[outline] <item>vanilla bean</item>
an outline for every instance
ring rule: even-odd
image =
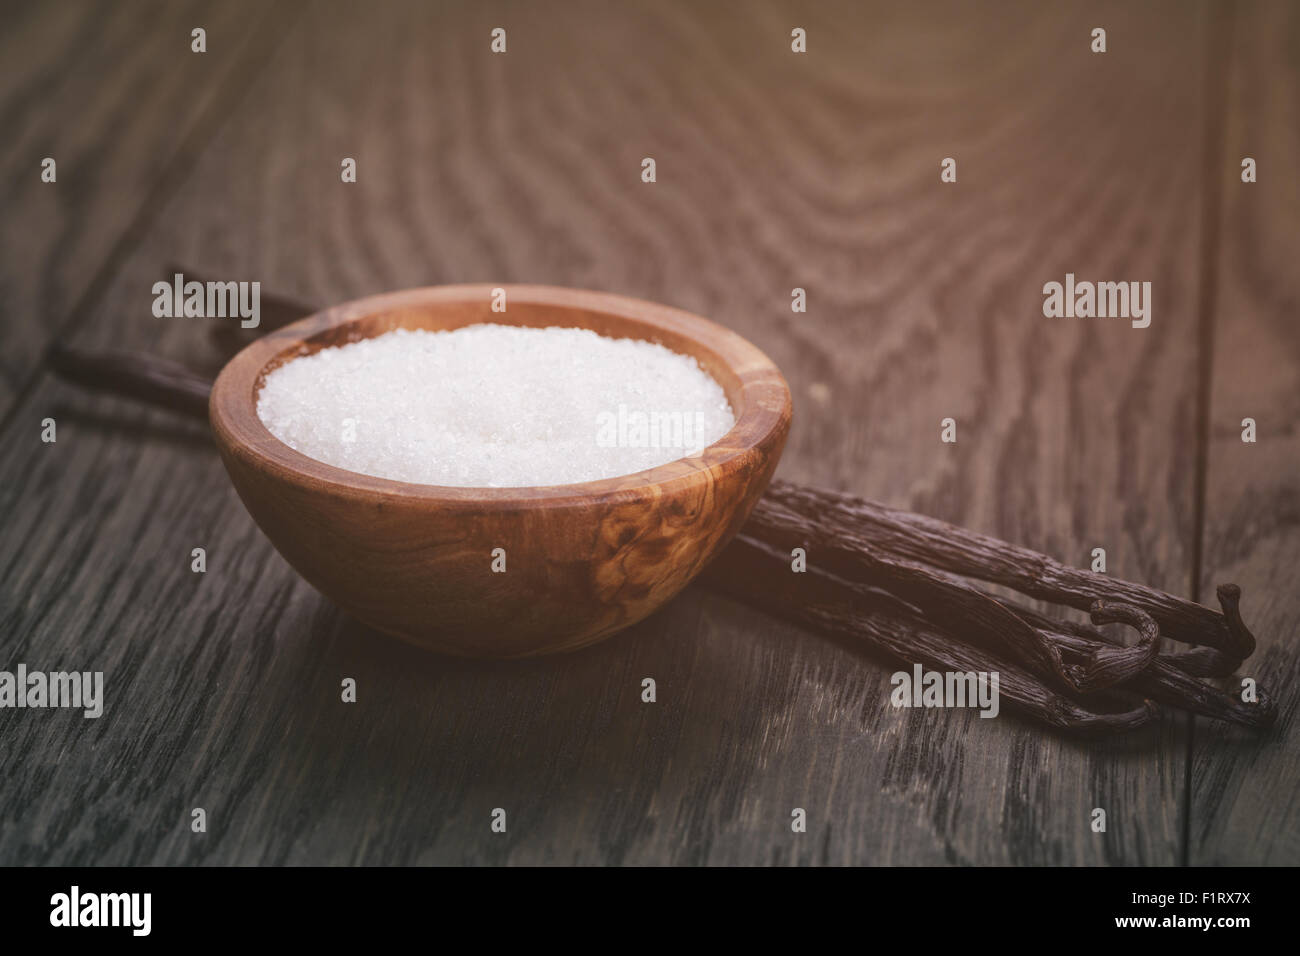
[[[814,568],[800,574],[791,574],[788,553],[743,532],[727,547],[725,562],[715,562],[703,572],[702,583],[776,616],[859,646],[864,645],[909,668],[917,663],[934,670],[963,673],[996,672],[999,676],[998,695],[1011,709],[1058,730],[1090,734],[1130,731],[1148,724],[1159,712],[1151,700],[1140,700],[1117,712],[1094,711],[1045,685],[1042,680],[1009,657],[955,641],[921,613],[888,592],[854,585]],[[1109,699],[1099,695],[1095,702]]]
[[[1056,728],[1084,732],[1123,731],[1138,728],[1150,718],[1143,707],[1128,710],[1124,719],[1089,709],[1069,694],[1054,691],[1043,679],[983,639],[968,647],[962,638],[936,625],[930,612],[916,607],[887,591],[848,581],[813,568],[801,574],[791,574],[788,553],[742,531],[725,553],[725,563],[716,562],[701,575],[704,585],[777,616],[809,627],[828,636],[861,642],[909,665],[917,663],[937,669],[963,672],[998,671],[1000,687],[1025,715]],[[1088,696],[1087,701],[1120,700],[1133,696],[1259,730],[1273,724],[1276,712],[1271,698],[1260,688],[1258,702],[1252,705],[1192,678],[1159,656],[1148,667],[1108,693]],[[1083,662],[1116,639],[1087,626],[1053,620],[1034,611],[1013,605],[1014,610],[1058,645],[1065,656]]]
[[[64,379],[84,387],[144,401],[157,406],[207,420],[211,382],[179,364],[160,357],[144,353],[87,351],[56,343],[47,350],[46,359],[51,368]]]
[[[1185,670],[1186,661],[1207,647],[1176,654],[1162,652],[1144,660],[1133,657],[1121,639],[1090,625],[1054,618],[1022,605],[1001,598],[1001,605],[1041,633],[1042,639],[1056,643],[1067,661],[1071,661],[1080,672],[1093,674],[1093,683],[1082,690],[1089,691],[1122,684],[1159,702],[1206,716],[1258,729],[1270,727],[1276,719],[1276,705],[1264,687],[1256,687],[1257,701],[1250,703],[1197,680]],[[1139,609],[1096,602],[1091,614],[1094,624],[1106,624],[1118,619],[1141,630],[1147,629],[1149,639],[1154,620]],[[1002,643],[988,641],[983,630],[959,627],[948,631],[955,639],[997,648]],[[936,571],[956,586],[968,586],[964,580]],[[935,617],[932,613],[922,612],[929,620]],[[1050,681],[1051,675],[1038,675]]]
[[[1014,589],[1030,597],[1089,611],[1097,600],[1132,605],[1149,613],[1159,625],[1163,636],[1185,643],[1215,647],[1222,656],[1202,654],[1190,659],[1201,672],[1226,677],[1254,650],[1255,640],[1241,620],[1238,608],[1240,590],[1234,585],[1221,585],[1217,592],[1224,614],[1149,587],[1068,567],[1043,554],[922,515],[891,509],[854,496],[774,480],[755,511],[760,524],[767,508],[776,506],[809,519],[810,544],[838,540],[851,550],[866,542],[877,552]]]
[[[1257,701],[1252,703],[1243,702],[1239,696],[1221,691],[1190,676],[1170,659],[1173,655],[1159,654],[1147,669],[1132,678],[1124,685],[1161,703],[1202,715],[1257,729],[1267,728],[1276,721],[1276,704],[1263,687],[1256,687]],[[1075,655],[1084,658],[1095,655],[1098,644],[1114,643],[1114,639],[1102,632],[1070,622],[1052,620],[1027,608],[1016,607],[1016,612],[1058,642],[1066,656]]]
[[[980,632],[1006,647],[1020,661],[1066,690],[1089,693],[1123,681],[1147,666],[1158,650],[1159,626],[1135,607],[1098,602],[1093,614],[1137,626],[1142,639],[1135,645],[1109,649],[1106,653],[1075,667],[1065,664],[1057,645],[989,595],[956,578],[913,561],[883,553],[851,527],[828,528],[815,514],[797,512],[764,496],[754,508],[743,532],[789,552],[796,547],[805,547],[821,569],[846,580],[878,585],[923,608],[936,623],[967,632]]]
[[[1137,627],[1143,638],[1135,645],[1126,645],[1093,628],[1053,620],[999,598],[1000,615],[986,615],[961,592],[975,589],[948,571],[933,569],[925,579],[901,577],[898,570],[911,564],[893,555],[881,555],[873,540],[867,541],[856,526],[838,525],[829,528],[820,514],[795,513],[784,503],[796,496],[781,494],[779,500],[761,499],[743,531],[788,553],[791,547],[806,545],[815,548],[817,564],[837,576],[857,583],[870,582],[906,597],[912,604],[924,608],[925,618],[944,626],[957,639],[993,647],[1014,644],[996,630],[1008,615],[1016,619],[1016,628],[1033,627],[1038,644],[1051,644],[1056,650],[1050,672],[1043,669],[1041,656],[1015,653],[1015,658],[1049,683],[1062,669],[1070,680],[1069,690],[1087,692],[1136,681],[1132,687],[1192,711],[1254,727],[1267,727],[1276,716],[1271,699],[1263,692],[1257,702],[1250,705],[1192,680],[1196,673],[1213,674],[1220,666],[1198,667],[1205,654],[1222,655],[1207,646],[1176,654],[1158,654],[1158,630],[1146,608],[1104,600],[1094,600],[1090,609],[1095,624],[1119,620]],[[1087,652],[1064,657],[1065,646],[1053,633],[1062,631],[1091,641]],[[1219,588],[1224,598],[1225,620],[1245,631],[1236,614],[1235,585]],[[1014,547],[987,538],[999,547]],[[1055,667],[1055,658],[1063,661],[1061,670]],[[1210,610],[1190,605],[1216,618]],[[1182,632],[1195,641],[1200,636]],[[1061,602],[1077,606],[1081,601]],[[1154,678],[1147,672],[1155,666]]]
[[[1203,715],[1257,729],[1267,728],[1276,721],[1276,705],[1264,687],[1256,687],[1257,700],[1251,703],[1195,679],[1184,668],[1187,658],[1206,648],[1176,654],[1160,652],[1139,668],[1121,639],[1093,626],[1055,618],[1014,602],[1001,600],[1005,608],[1042,633],[1042,638],[1058,644],[1063,657],[1095,675],[1097,683],[1086,690],[1122,685],[1162,703]],[[1140,629],[1154,627],[1154,620],[1139,609],[1096,602],[1092,614],[1093,624],[1105,624],[1118,620]],[[952,632],[955,638],[990,646],[983,633],[969,628]],[[950,578],[960,585],[962,579]]]

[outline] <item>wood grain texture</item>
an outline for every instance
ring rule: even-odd
[[[640,621],[681,592],[733,537],[766,487],[777,465],[791,423],[789,388],[771,360],[737,334],[693,314],[628,297],[548,286],[470,284],[395,291],[331,307],[260,338],[229,361],[211,389],[210,422],[223,462],[246,508],[280,553],[303,577],[359,622],[427,649],[463,657],[515,658],[577,650]],[[606,336],[650,341],[692,357],[723,387],[736,417],[734,427],[697,454],[629,475],[557,486],[488,488],[424,485],[362,475],[308,457],[274,437],[258,416],[257,395],[272,370],[299,357],[402,329],[444,331],[484,322],[536,328],[581,327]],[[503,313],[492,309],[498,291],[509,304]],[[498,552],[509,564],[495,567]]]
[[[152,319],[148,287],[168,260],[321,303],[444,281],[543,282],[612,291],[686,308],[735,329],[777,361],[795,391],[795,423],[780,473],[952,520],[1083,565],[1093,546],[1107,547],[1111,573],[1188,595],[1194,587],[1198,254],[1202,223],[1207,7],[1169,4],[858,5],[741,4],[313,5],[281,39],[275,58],[166,204],[77,333],[76,345],[146,348],[197,365],[212,360],[204,321]],[[0,712],[4,793],[0,861],[183,863],[1176,863],[1183,852],[1186,722],[1170,719],[1131,741],[1090,744],[1061,740],[1009,719],[888,708],[888,668],[695,587],[611,641],[560,659],[491,664],[434,659],[382,639],[343,615],[289,570],[245,514],[201,430],[126,403],[92,399],[44,378],[0,434],[16,453],[0,461],[4,649],[10,661],[106,671],[108,711],[97,723],[62,713]],[[1099,320],[1044,320],[1041,287],[1070,270],[1085,279],[1151,279],[1157,292],[1150,330]],[[47,408],[59,408],[58,445],[39,445],[37,424]],[[1089,29],[1105,21],[1112,52],[1089,54]],[[489,54],[488,30],[508,27],[509,54]],[[809,54],[789,54],[791,26],[809,30]],[[959,183],[940,184],[939,161],[958,158]],[[190,833],[189,809],[208,809],[209,833]],[[358,704],[339,703],[341,678],[358,679]],[[358,183],[338,182],[342,157],[358,159]],[[208,548],[208,573],[189,573],[193,546]],[[939,421],[957,419],[958,444],[939,443]],[[508,834],[489,832],[492,808],[508,809]],[[790,833],[791,808],[808,809],[808,833]],[[790,313],[794,286],[808,289],[809,313]],[[642,157],[657,158],[658,183],[640,182]],[[1095,806],[1109,811],[1105,836],[1088,830]],[[657,680],[658,703],[641,703],[641,678]]]
[[[1253,622],[1261,647],[1239,673],[1276,689],[1281,717],[1274,735],[1251,741],[1221,726],[1197,720],[1193,736],[1192,795],[1188,858],[1190,863],[1300,865],[1300,604],[1300,332],[1295,321],[1300,308],[1300,177],[1300,9],[1294,3],[1253,1],[1236,6],[1232,32],[1226,120],[1219,167],[1222,208],[1212,346],[1214,359],[1210,396],[1206,523],[1202,585],[1230,576],[1250,595],[1244,610]],[[1242,183],[1242,158],[1253,157],[1259,166],[1258,182]],[[1257,421],[1258,443],[1242,442],[1243,418]]]
[[[52,5],[29,2],[6,4],[0,46],[5,78],[0,85],[0,128],[5,129],[5,145],[0,151],[0,201],[5,209],[0,247],[0,416],[9,411],[17,395],[33,381],[42,351],[52,338],[77,322],[70,313],[85,295],[101,290],[146,229],[160,201],[197,156],[219,117],[234,106],[239,92],[266,54],[260,38],[278,17],[251,2],[212,4],[144,2],[109,4],[77,1]],[[191,53],[191,29],[206,28],[210,54]],[[56,160],[56,183],[42,182],[42,160]]]

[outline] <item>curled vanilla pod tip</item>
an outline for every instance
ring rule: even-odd
[[[1216,587],[1216,595],[1222,609],[1226,625],[1235,642],[1234,646],[1242,661],[1250,657],[1258,646],[1255,637],[1245,624],[1240,614],[1241,588],[1235,584],[1226,583]]]
[[[1139,641],[1132,645],[1114,644],[1099,644],[1088,657],[1084,685],[1080,689],[1086,692],[1115,686],[1127,682],[1150,666],[1159,651],[1160,628],[1152,616],[1134,605],[1100,600],[1095,601],[1090,612],[1090,618],[1095,625],[1121,623],[1135,628],[1139,634]]]

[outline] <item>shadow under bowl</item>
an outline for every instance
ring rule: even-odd
[[[430,650],[462,656],[508,658],[567,651],[595,642],[643,619],[682,590],[727,543],[743,523],[773,474],[790,426],[791,395],[781,372],[759,349],[725,328],[685,311],[616,295],[535,285],[459,285],[398,291],[334,306],[269,334],[240,351],[222,370],[211,392],[210,421],[226,469],[251,516],[287,561],[322,594],[365,624]],[[272,435],[256,415],[257,396],[268,372],[297,357],[398,329],[446,330],[484,322],[533,327],[581,327],[606,336],[650,341],[695,358],[723,387],[737,419],[734,428],[699,455],[622,477],[568,485],[510,488],[450,487],[409,483],[362,475],[306,457]],[[491,311],[493,287],[506,289],[507,312]],[[505,549],[507,571],[493,572],[493,550]]]

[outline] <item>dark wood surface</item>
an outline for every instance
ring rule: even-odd
[[[5,217],[3,457],[0,464],[0,646],[8,663],[105,671],[106,715],[94,722],[68,712],[0,710],[0,861],[8,863],[1300,863],[1295,737],[1298,504],[1296,279],[1297,16],[1289,3],[1170,3],[1131,4],[521,4],[413,4],[139,8],[128,26],[93,30],[72,14],[20,6],[22,57],[7,60],[0,106],[17,118],[1,160],[20,204]],[[578,655],[501,665],[421,656],[349,620],[295,575],[246,516],[201,425],[61,385],[37,361],[45,342],[149,350],[210,370],[209,320],[153,318],[151,286],[170,261],[321,304],[411,285],[475,281],[552,283],[614,291],[694,310],[742,333],[778,362],[795,393],[795,424],[778,474],[937,515],[1086,566],[1092,547],[1106,547],[1110,573],[1209,601],[1214,583],[1237,580],[1262,649],[1252,669],[1281,699],[1280,727],[1264,740],[1175,714],[1123,741],[1067,741],[1013,719],[889,708],[889,667],[693,586],[649,620]],[[1153,281],[1153,324],[1043,318],[1041,286],[1065,276]],[[79,150],[100,160],[59,165],[58,185],[39,183],[40,158]],[[202,57],[189,52],[189,22],[224,22]],[[46,76],[62,93],[41,110],[30,101]],[[1240,154],[1260,160],[1260,182],[1240,184]],[[1238,422],[1258,419],[1261,442],[1243,446]],[[808,29],[809,53],[790,54],[791,27]],[[1089,31],[1107,28],[1109,53],[1089,53]],[[509,30],[506,56],[487,49],[494,26]],[[939,182],[940,159],[958,159],[958,183]],[[958,420],[957,445],[939,442],[940,419]],[[358,183],[339,182],[342,157],[358,159]],[[190,573],[190,549],[207,548],[207,574]],[[656,157],[658,183],[640,182],[641,157]],[[789,311],[794,286],[808,289],[808,314]],[[58,443],[39,441],[44,416],[58,419]],[[791,808],[807,809],[808,833],[791,833]],[[342,678],[358,680],[358,703],[340,702]],[[641,703],[641,678],[657,680],[658,702]],[[1090,832],[1092,808],[1107,809],[1107,833]],[[208,811],[208,833],[190,831],[193,807]],[[495,807],[508,810],[507,834],[490,832]]]
[[[68,332],[114,280],[118,269],[147,232],[160,204],[186,175],[213,132],[264,65],[274,40],[276,20],[246,0],[203,7],[159,2],[108,4],[77,1],[48,5],[25,2],[6,4],[0,39],[0,116],[8,133],[0,158],[3,181],[4,228],[0,231],[4,316],[0,331],[0,414],[35,384],[41,351],[52,338]],[[200,22],[223,55],[208,57],[189,54],[188,34]],[[57,184],[43,183],[39,171],[46,156],[56,160]]]
[[[1208,466],[1200,595],[1210,595],[1214,579],[1236,580],[1252,597],[1246,611],[1254,622],[1260,650],[1242,672],[1276,689],[1282,719],[1277,733],[1261,739],[1244,739],[1220,726],[1197,719],[1192,734],[1192,793],[1188,851],[1191,863],[1300,863],[1300,728],[1296,725],[1300,668],[1300,392],[1300,269],[1300,188],[1296,176],[1300,136],[1300,6],[1282,2],[1250,6],[1234,23],[1220,178],[1221,211],[1215,251],[1213,321],[1208,352],[1212,355],[1207,407]],[[1249,155],[1267,172],[1254,186],[1240,182],[1240,161]],[[1242,419],[1254,417],[1261,431],[1257,445],[1241,442]]]

